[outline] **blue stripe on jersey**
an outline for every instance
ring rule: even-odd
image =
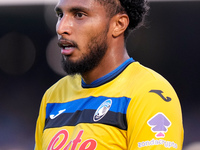
[[[89,97],[80,99],[72,101],[65,103],[48,103],[46,109],[46,120],[50,115],[54,115],[59,114],[57,113],[61,110],[67,109],[62,113],[73,113],[79,110],[80,111],[84,110],[85,109],[92,109],[96,110],[105,100],[110,99],[112,100],[112,105],[110,109],[110,111],[117,112],[119,112],[123,114],[126,114],[126,112],[128,105],[130,101],[130,98],[124,97],[115,98],[113,97],[103,97],[105,96],[95,97],[91,96]]]
[[[135,61],[133,58],[131,58],[127,60],[114,70],[113,71],[98,79],[94,81],[90,84],[86,84],[83,80],[82,78],[82,87],[85,88],[92,88],[97,87],[106,83],[110,81],[119,75],[129,64]]]
[[[66,126],[74,126],[80,123],[99,123],[114,126],[119,128],[125,130],[127,129],[126,114],[127,108],[131,99],[126,97],[121,97],[117,98],[113,97],[106,97],[102,96],[98,97],[94,97],[90,97],[84,98],[65,103],[48,103],[46,109],[46,114],[45,129],[50,128]],[[110,108],[109,110],[103,118],[98,121],[97,122],[93,120],[94,115],[99,106],[108,99],[111,99],[112,103]],[[50,116],[56,116],[53,120]],[[62,113],[59,114],[59,110],[60,111],[63,110]]]

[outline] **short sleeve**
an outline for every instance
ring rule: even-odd
[[[142,86],[133,96],[127,110],[127,123],[128,127],[127,132],[127,136],[128,150],[165,150],[165,149],[169,150],[173,149],[182,150],[183,136],[182,114],[179,100],[174,90],[171,85],[167,82],[158,81],[156,80]]]

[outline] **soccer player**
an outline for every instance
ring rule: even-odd
[[[125,42],[128,35],[132,30],[137,28],[141,25],[148,10],[147,2],[144,0],[59,0],[55,9],[58,19],[56,29],[58,36],[58,42],[63,58],[63,69],[69,74],[60,80],[47,90],[43,97],[37,122],[35,140],[35,150],[137,150],[167,150],[172,149],[181,150],[183,141],[183,132],[181,108],[178,97],[170,84],[162,76],[129,57],[125,46]]]

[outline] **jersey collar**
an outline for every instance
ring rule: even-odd
[[[112,80],[118,76],[128,65],[135,61],[133,58],[130,58],[127,60],[114,70],[102,77],[94,81],[90,84],[86,84],[82,78],[82,87],[85,88],[92,88],[100,86]]]

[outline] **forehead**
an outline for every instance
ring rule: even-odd
[[[56,7],[63,8],[78,7],[82,7],[86,8],[95,9],[99,7],[103,8],[102,7],[100,4],[100,3],[97,2],[97,0],[59,0],[56,6]]]

